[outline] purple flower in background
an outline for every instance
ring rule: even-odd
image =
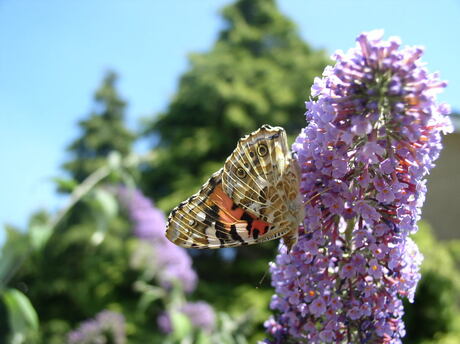
[[[408,236],[416,231],[426,189],[424,177],[433,166],[441,148],[441,134],[452,130],[448,115],[450,107],[436,102],[436,95],[447,85],[439,79],[437,74],[429,74],[421,60],[422,50],[417,47],[400,49],[400,39],[382,40],[382,31],[359,34],[356,47],[346,53],[338,52],[334,55],[335,65],[325,69],[322,79],[317,78],[312,88],[312,95],[315,99],[307,103],[306,117],[309,124],[297,138],[293,146],[302,172],[301,192],[304,196],[306,213],[298,243],[289,254],[282,245],[275,262],[271,264],[272,283],[276,291],[270,306],[279,313],[264,324],[274,343],[284,343],[290,341],[297,343],[400,343],[404,333],[402,297],[406,297],[412,302],[417,283],[420,278],[419,269],[422,259],[417,247]]]
[[[144,241],[147,245],[141,245],[132,258],[132,263],[134,267],[143,268],[149,271],[151,275],[156,277],[163,288],[170,288],[175,281],[179,281],[186,292],[190,292],[195,289],[197,281],[197,276],[192,267],[192,261],[190,257],[184,249],[173,244],[165,237],[165,228],[166,224],[164,214],[158,209],[154,207],[151,201],[147,198],[138,190],[121,187],[118,190],[119,199],[128,212],[134,227],[133,231],[136,236]]]
[[[213,309],[210,305],[203,301],[196,302],[189,302],[184,305],[179,310],[186,315],[190,320],[193,325],[202,329],[206,331],[211,332],[215,325],[215,314]]]
[[[189,302],[178,308],[178,311],[182,313],[187,316],[190,321],[192,325],[203,330],[207,332],[212,332],[215,326],[215,314],[213,309],[210,305],[203,301],[196,302]],[[160,328],[164,333],[169,333],[173,331],[172,327],[170,317],[168,313],[161,313],[157,319],[157,323]]]
[[[167,312],[161,312],[157,318],[157,324],[160,329],[162,332],[167,334],[171,333],[173,329],[172,328],[171,320]]]
[[[122,344],[126,343],[125,324],[125,318],[120,314],[115,312],[104,310],[96,315],[94,318],[81,323],[77,329],[67,334],[67,344]]]
[[[133,231],[135,236],[141,239],[160,239],[164,237],[165,227],[165,217],[162,211],[154,207],[153,203],[138,190],[125,187],[118,187],[118,195],[121,202],[127,210],[134,225]]]

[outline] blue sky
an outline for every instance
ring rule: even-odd
[[[49,0],[2,0],[0,5],[0,155],[3,161],[0,176],[0,225],[8,223],[24,227],[31,212],[43,208],[56,212],[65,200],[56,196],[51,178],[63,174],[59,167],[66,158],[65,146],[79,134],[75,123],[90,111],[92,93],[100,82],[105,70],[114,68],[120,75],[119,91],[129,103],[128,122],[131,128],[138,129],[140,118],[152,116],[166,107],[176,89],[178,77],[187,69],[187,54],[191,52],[204,52],[211,47],[222,25],[218,11],[231,0],[177,0],[163,1],[141,0],[89,0],[71,1]],[[460,52],[458,19],[460,15],[460,2],[456,0],[442,0],[438,1],[418,0],[391,1],[347,0],[316,1],[310,0],[278,0],[280,10],[296,22],[303,38],[315,48],[325,48],[330,54],[337,49],[346,50],[354,44],[354,39],[359,32],[380,28],[385,29],[386,37],[398,34],[407,45],[423,45],[426,49],[425,59],[431,71],[440,71],[443,78],[449,81],[449,87],[440,98],[450,103],[454,109],[460,109]],[[3,228],[0,226],[0,244],[3,240]]]

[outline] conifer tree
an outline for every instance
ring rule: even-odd
[[[146,170],[144,176],[145,188],[164,210],[168,210],[195,191],[210,174],[220,168],[223,161],[235,147],[237,140],[265,123],[283,126],[290,135],[296,135],[304,123],[304,102],[309,96],[309,91],[313,78],[320,74],[327,61],[323,51],[315,51],[301,39],[294,24],[279,11],[274,0],[239,0],[223,10],[224,27],[210,52],[190,55],[190,69],[181,77],[177,93],[165,112],[157,115],[146,133],[160,139],[157,147],[157,158],[153,166]]]
[[[113,71],[109,71],[105,76],[101,86],[96,91],[94,97],[94,108],[87,119],[82,120],[78,123],[82,133],[81,136],[68,146],[67,150],[70,154],[71,160],[65,163],[62,167],[74,178],[76,182],[81,182],[90,174],[103,165],[110,152],[117,151],[123,156],[127,155],[131,151],[131,146],[134,140],[134,134],[124,126],[126,103],[120,96],[116,88],[117,76]]]

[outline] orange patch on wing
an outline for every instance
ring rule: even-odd
[[[244,213],[243,209],[239,207],[234,207],[234,203],[231,198],[226,195],[223,190],[221,184],[218,184],[214,189],[210,196],[211,201],[219,207],[219,213],[218,213],[220,221],[226,225],[230,225],[240,221]]]
[[[251,219],[251,226],[249,234],[252,238],[254,234],[254,230],[258,230],[258,235],[262,235],[265,234],[270,226],[270,224],[257,218],[240,207],[236,206],[232,199],[223,191],[221,184],[218,184],[211,193],[209,197],[212,202],[217,205],[219,209],[218,213],[219,217],[219,221],[223,223],[226,229],[230,231],[232,225],[239,223],[245,223],[247,228],[249,224],[247,220]]]

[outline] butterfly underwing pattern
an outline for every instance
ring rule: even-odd
[[[264,125],[260,129],[240,139],[235,149],[225,162],[224,167],[212,175],[199,191],[173,209],[168,218],[166,236],[170,241],[182,247],[203,249],[208,248],[212,249],[254,244],[282,237],[289,250],[297,241],[298,227],[303,218],[303,207],[299,191],[300,177],[300,170],[288,147],[286,134],[283,128]]]

